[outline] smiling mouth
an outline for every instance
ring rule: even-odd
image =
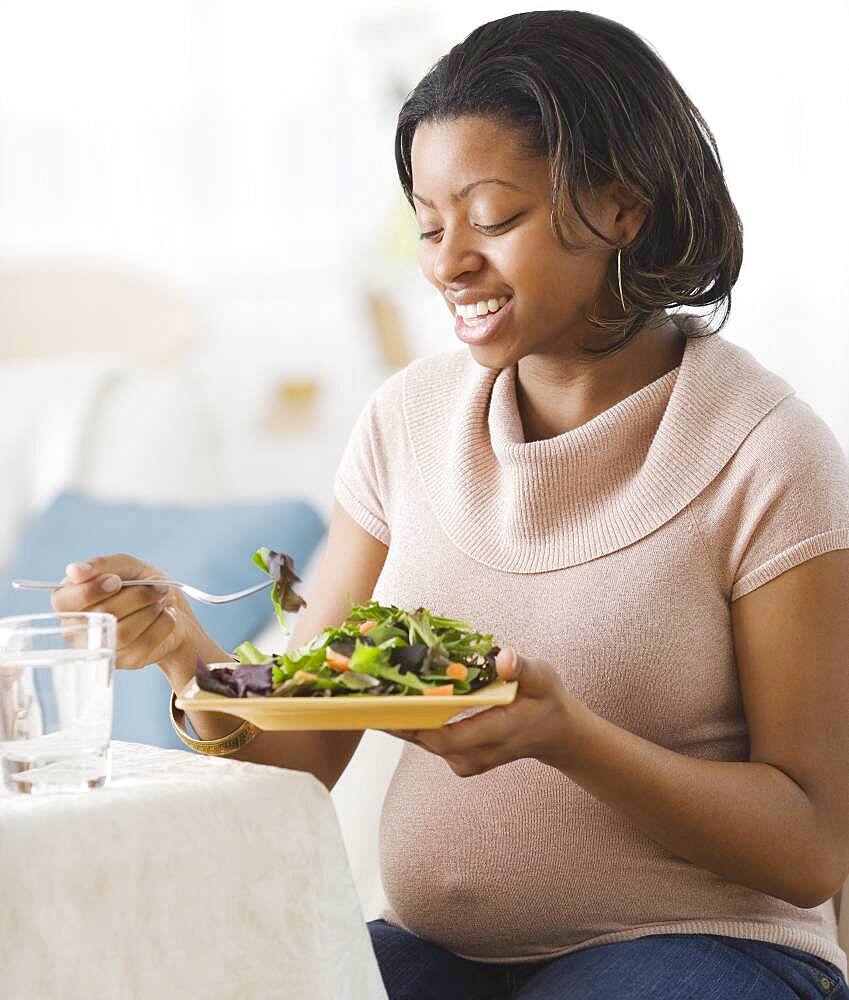
[[[503,296],[499,298],[466,305],[455,304],[455,315],[460,316],[466,325],[471,326],[479,325],[485,322],[493,315],[497,314],[504,307],[511,297]]]
[[[454,316],[455,336],[467,345],[480,345],[490,342],[510,321],[513,310],[513,296],[506,298],[503,307],[496,302],[496,308],[494,312],[467,318],[458,313]]]

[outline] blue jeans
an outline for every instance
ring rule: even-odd
[[[371,938],[389,1000],[823,1000],[849,1000],[849,988],[840,970],[830,963],[798,949],[746,939],[704,934],[662,934],[587,948],[557,958],[529,963],[483,963],[460,958],[447,950],[379,919],[368,923]]]

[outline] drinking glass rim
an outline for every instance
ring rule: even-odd
[[[0,617],[0,637],[5,630],[12,631],[17,635],[48,635],[53,633],[66,635],[70,632],[86,631],[94,624],[107,624],[109,620],[118,621],[114,615],[104,612],[47,612],[43,613],[28,614]],[[20,627],[17,623],[45,621],[55,619],[56,625],[48,627],[40,627],[36,626],[32,628]],[[64,624],[60,622],[68,619],[82,619]]]

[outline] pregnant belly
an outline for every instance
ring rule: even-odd
[[[557,771],[531,760],[517,761],[473,778],[458,778],[441,759],[408,744],[386,796],[381,822],[381,870],[388,903],[401,925],[417,935],[465,956],[496,960],[545,957],[607,934],[649,925],[712,919],[771,920],[799,916],[805,912],[761,893],[734,884],[671,854],[644,835],[627,819],[594,798]]]
[[[441,758],[407,745],[387,794],[381,821],[381,871],[387,898],[395,915],[408,930],[459,953],[483,957],[543,953],[568,944],[585,897],[597,897],[597,855],[586,832],[586,815],[576,814],[576,802],[597,816],[599,805],[560,773],[535,761],[521,760],[471,778],[458,778]]]

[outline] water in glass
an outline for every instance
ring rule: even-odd
[[[114,616],[97,614],[57,617],[48,615],[0,619],[0,763],[5,787],[14,793],[37,794],[45,792],[86,790],[103,786],[109,780],[115,655]]]

